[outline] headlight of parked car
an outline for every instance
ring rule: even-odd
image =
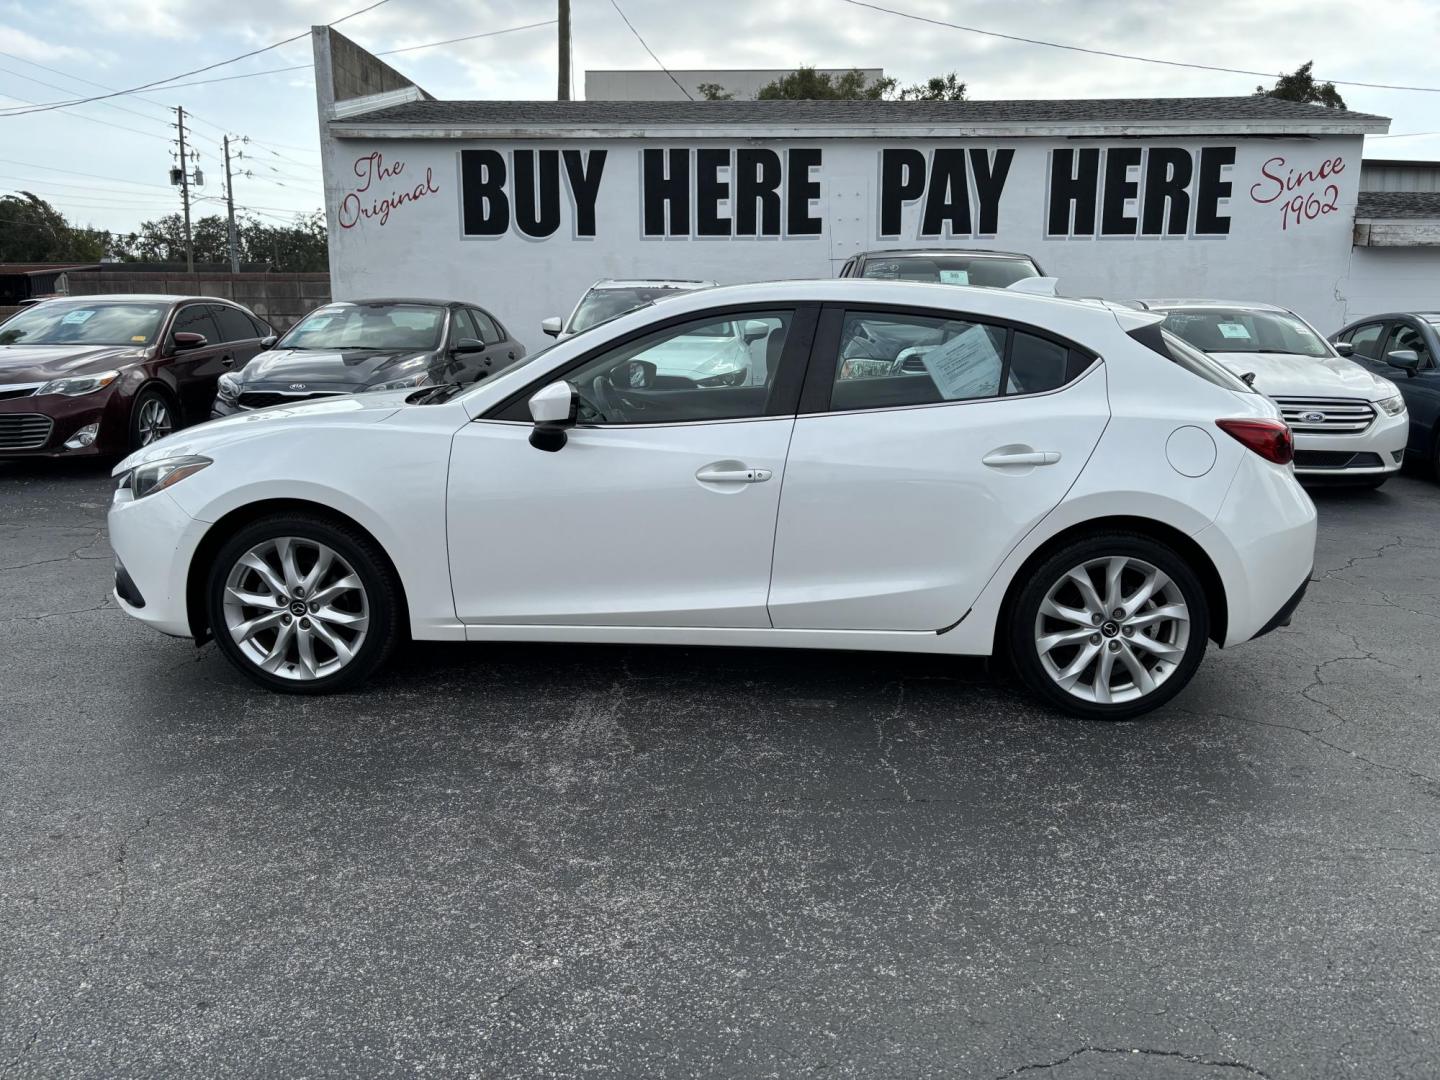
[[[1402,396],[1397,394],[1388,398],[1376,402],[1376,405],[1388,415],[1392,416],[1396,416],[1406,411],[1406,405]]]
[[[227,372],[220,375],[217,385],[217,395],[220,399],[228,404],[234,404],[241,392],[239,382],[235,375]]]
[[[56,379],[44,384],[35,392],[36,396],[55,394],[66,396],[79,396],[100,390],[114,382],[121,373],[113,370],[89,375],[75,376]]]
[[[364,388],[365,392],[395,390],[424,387],[431,385],[433,381],[429,372],[422,372],[403,378],[388,381]]]
[[[165,489],[203,469],[212,463],[212,459],[197,455],[186,455],[149,462],[131,469],[120,481],[119,488],[131,490],[133,498],[138,499]]]

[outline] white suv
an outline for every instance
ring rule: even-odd
[[[1283,308],[1264,304],[1195,300],[1139,300],[1140,307],[1165,315],[1165,328],[1202,350],[1276,402],[1295,436],[1295,473],[1305,479],[1327,479],[1378,488],[1401,467],[1408,434],[1407,408],[1396,385],[1346,358],[1298,314]]]

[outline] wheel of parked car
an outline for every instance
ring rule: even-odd
[[[373,541],[352,526],[319,517],[286,515],[265,518],[241,529],[223,545],[211,567],[207,590],[209,623],[219,648],[251,678],[270,689],[302,694],[327,692],[353,685],[370,675],[387,657],[399,636],[399,590],[393,571]]]
[[[1209,615],[1204,591],[1194,572],[1174,550],[1145,536],[1111,532],[1068,544],[1045,560],[1032,575],[1011,609],[1008,631],[1011,657],[1024,683],[1036,695],[1065,710],[1094,719],[1121,720],[1146,712],[1178,694],[1190,680],[1204,653],[1209,630]]]
[[[129,445],[132,451],[148,445],[172,433],[178,425],[173,405],[167,395],[159,389],[152,387],[142,391],[134,400],[131,410]]]

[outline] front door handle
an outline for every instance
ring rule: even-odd
[[[773,475],[772,470],[755,468],[729,463],[722,463],[702,467],[695,475],[697,480],[706,483],[758,483],[768,481]]]
[[[1030,467],[1055,464],[1061,460],[1061,453],[1054,451],[1038,451],[1016,448],[999,448],[982,457],[982,463],[991,467],[1024,466]]]
[[[222,366],[229,367],[233,365],[234,361],[233,355],[225,355],[221,357],[221,361]]]

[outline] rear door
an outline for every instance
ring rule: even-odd
[[[1032,328],[988,323],[951,312],[849,306],[824,309],[786,464],[768,608],[776,628],[922,631],[946,628],[961,618],[1012,547],[1059,502],[1078,476],[1110,418],[1103,365],[1087,352]]]
[[[263,335],[259,331],[255,322],[244,311],[229,305],[212,305],[212,313],[224,343],[231,347],[219,357],[225,370],[239,371],[261,350],[260,342]]]

